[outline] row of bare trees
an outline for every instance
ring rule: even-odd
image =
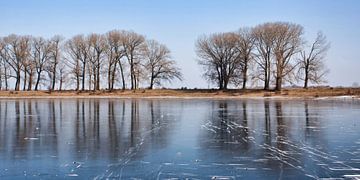
[[[7,90],[9,89],[9,80],[14,77],[15,81],[15,90],[20,90],[20,85],[21,79],[23,80],[22,87],[23,90],[38,90],[41,82],[42,82],[46,75],[51,83],[51,87],[53,90],[57,80],[56,75],[63,69],[58,66],[60,59],[60,42],[62,39],[59,35],[47,40],[41,37],[21,36],[13,34],[0,39],[0,88]]]
[[[51,90],[55,90],[56,84],[61,91],[64,82],[78,90],[96,90],[105,89],[114,90],[116,82],[120,82],[122,89],[126,89],[128,80],[131,83],[129,88],[134,89],[139,88],[140,81],[148,84],[151,89],[156,85],[160,85],[164,81],[171,81],[175,79],[182,80],[182,75],[174,60],[171,57],[170,51],[165,45],[161,44],[154,40],[148,40],[142,35],[129,31],[115,30],[102,34],[77,35],[67,40],[58,35],[50,39],[46,39],[39,37],[12,35],[0,38],[0,89],[9,90],[9,82],[14,81],[16,91],[20,90],[23,84],[22,90],[38,90],[40,85],[44,85]],[[101,80],[107,80],[107,82]]]
[[[196,46],[196,52],[199,58],[199,63],[204,69],[204,77],[211,82],[217,85],[221,89],[227,89],[230,84],[236,87],[240,86],[245,89],[249,80],[256,82],[260,81],[264,83],[264,89],[268,91],[273,83],[276,90],[281,90],[283,84],[287,82],[293,85],[300,80],[304,80],[304,88],[307,88],[309,83],[319,83],[324,82],[324,77],[327,72],[324,62],[326,53],[329,48],[329,44],[323,34],[319,32],[314,42],[309,46],[304,39],[303,35],[304,31],[301,25],[285,22],[275,22],[273,23],[266,23],[258,25],[252,28],[242,28],[236,32],[218,33],[200,37],[197,41]]]

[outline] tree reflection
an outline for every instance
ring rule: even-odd
[[[93,106],[93,115],[91,115],[89,116],[94,118],[93,121],[93,129],[94,139],[96,139],[96,143],[95,141],[94,145],[99,145],[100,143],[100,139],[101,141],[100,136],[100,101],[97,100],[91,103]]]
[[[116,148],[119,146],[118,137],[119,136],[117,130],[118,129],[115,114],[114,105],[114,101],[110,100],[108,103],[108,117],[109,141],[109,145],[111,150],[112,157],[116,157]]]
[[[14,132],[8,131],[13,129],[9,128],[11,126],[10,122],[8,125],[8,103],[10,102],[6,101],[0,101],[1,105],[0,106],[1,109],[0,114],[0,152],[1,154],[5,154],[4,157],[9,157],[7,154],[11,151],[6,148],[8,143],[9,143],[7,137]]]
[[[242,121],[241,127],[243,127],[239,129],[240,133],[240,134],[238,135],[240,140],[240,136],[243,141],[240,141],[242,145],[242,147],[246,150],[248,150],[250,146],[249,140],[249,129],[248,122],[247,107],[247,103],[248,102],[244,101],[242,103],[242,110],[243,114],[242,119],[241,123]]]
[[[217,101],[212,103],[212,106],[210,112],[212,112],[211,116],[206,118],[207,120],[203,126],[204,134],[202,134],[201,140],[206,140],[199,143],[203,146],[211,148],[214,147],[223,150],[233,151],[235,149],[239,152],[246,152],[250,149],[249,138],[248,116],[247,111],[247,103],[248,102],[244,101],[240,104],[236,103],[230,103],[227,101]]]
[[[132,101],[131,102],[131,133],[130,137],[131,147],[133,147],[137,145],[137,140],[139,128],[139,116],[138,101],[134,100]]]
[[[305,140],[308,141],[312,142],[314,144],[321,143],[325,143],[326,141],[322,136],[321,131],[318,129],[322,128],[321,122],[319,118],[320,116],[319,112],[317,111],[310,111],[311,107],[309,107],[309,102],[305,101],[304,104],[305,125]]]
[[[231,121],[228,116],[228,106],[227,102],[220,102],[218,105],[218,116],[219,124],[218,126],[219,128],[217,132],[219,135],[218,139],[219,139],[221,143],[225,142],[231,141],[231,134],[230,129],[228,126],[230,121]]]
[[[49,117],[51,120],[48,125],[50,130],[52,130],[52,135],[53,133],[54,137],[56,137],[57,131],[56,114],[55,104],[54,100],[49,100]]]
[[[86,136],[85,119],[85,102],[82,100],[76,100],[76,109],[75,118],[73,121],[75,124],[75,134],[76,136],[74,137],[75,141],[76,146],[77,144],[77,149],[81,149],[84,145],[85,147],[86,140],[87,134]]]
[[[278,101],[276,101],[275,104],[276,117],[277,123],[277,138],[276,136],[277,148],[279,148],[281,150],[285,150],[286,148],[286,146],[284,142],[287,138],[287,136],[286,131],[288,127],[286,125],[284,119],[282,106],[282,102]]]
[[[25,152],[27,152],[26,146],[26,142],[24,138],[26,138],[26,131],[30,130],[28,129],[23,129],[22,125],[21,124],[21,114],[22,116],[20,109],[20,101],[15,101],[15,116],[16,128],[15,133],[16,131],[15,137],[13,137],[15,142],[15,146],[19,148],[15,149],[14,148],[13,154],[14,152],[13,158],[20,156],[24,156]]]
[[[11,138],[10,144],[5,145],[8,148],[13,148],[11,157],[22,157],[32,150],[46,150],[51,156],[66,152],[68,157],[74,161],[85,158],[91,157],[95,159],[101,157],[106,157],[115,161],[132,148],[138,148],[136,156],[147,150],[147,143],[159,144],[161,146],[149,146],[153,148],[165,147],[168,136],[167,134],[173,119],[175,118],[170,111],[163,109],[152,100],[146,101],[133,100],[129,101],[125,100],[88,100],[84,99],[68,100],[51,100],[16,100],[11,103],[13,110],[8,110],[8,101],[1,103],[0,110],[0,116],[1,120],[0,125],[0,143],[5,144],[7,137]],[[9,125],[7,123],[10,116],[14,118]],[[30,158],[35,154],[28,154]],[[141,117],[141,114],[150,113]],[[13,133],[7,133],[9,129]],[[150,140],[148,143],[146,139]]]
[[[305,122],[305,127],[306,125],[305,132],[305,136],[306,140],[308,135],[309,136],[310,135],[312,130],[308,127],[311,127],[310,122],[308,102],[305,102],[304,105]]]
[[[77,174],[85,179],[94,177],[84,177],[83,174],[100,175],[98,179],[120,179],[119,172],[123,173],[122,179],[129,179],[133,177],[151,178],[160,171],[159,166],[163,170],[180,171],[184,172],[193,168],[192,172],[208,173],[208,172],[256,174],[272,172],[274,177],[282,173],[284,179],[294,175],[307,173],[311,175],[326,168],[317,164],[342,165],[334,161],[338,158],[330,155],[343,145],[334,139],[328,139],[338,135],[330,134],[333,127],[326,126],[323,121],[335,123],[323,117],[329,111],[323,111],[316,108],[325,105],[312,101],[302,101],[298,104],[290,104],[299,101],[251,100],[176,100],[122,99],[81,99],[57,100],[32,99],[32,100],[0,101],[0,180],[4,169],[10,167],[15,174],[30,169],[36,175],[66,173]],[[354,129],[353,125],[343,124],[345,134],[338,134],[343,138],[348,135],[353,138],[358,138],[350,130]],[[345,155],[343,150],[338,157],[351,159],[353,155]],[[253,168],[254,171],[245,170],[241,168]],[[346,151],[353,149],[347,147]],[[349,106],[344,105],[343,109]]]
[[[49,145],[47,146],[56,147],[58,146],[58,137],[57,122],[58,120],[57,115],[57,111],[58,111],[55,105],[55,101],[52,99],[53,100],[48,100],[48,113],[47,129],[45,130],[39,129],[39,137],[40,135],[41,134],[45,134],[47,135],[45,139],[44,137],[43,143],[44,142]],[[52,156],[57,156],[58,154],[58,149],[56,148],[54,148],[52,152],[51,153]],[[45,120],[40,120],[40,114],[38,114],[39,121],[41,121],[36,125],[39,126],[44,122],[41,122]],[[40,141],[42,140],[41,138]]]
[[[16,137],[19,137],[20,135],[20,130],[21,132],[20,127],[20,103],[19,101],[15,101],[15,113],[16,129]]]
[[[265,135],[266,133],[265,139],[265,143],[269,145],[271,145],[271,122],[270,109],[270,105],[269,101],[265,100],[264,103],[264,110],[265,114],[264,112],[265,124]]]

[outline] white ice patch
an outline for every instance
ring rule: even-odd
[[[256,159],[254,160],[253,161],[253,162],[257,162],[264,163],[268,161],[268,159]]]
[[[38,140],[40,138],[30,137],[25,137],[24,140]]]
[[[337,167],[333,168],[329,167],[330,170],[335,171],[360,171],[360,169],[359,168],[345,167]]]
[[[356,180],[360,179],[360,174],[355,174],[353,175],[343,175],[344,178],[356,179]]]
[[[225,180],[236,179],[232,176],[212,176],[212,178],[210,179],[215,180]]]

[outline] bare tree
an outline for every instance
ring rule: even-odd
[[[24,63],[29,57],[30,53],[30,38],[27,36],[18,36],[14,34],[4,37],[4,41],[5,45],[1,54],[2,56],[14,72],[16,81],[15,84],[15,90],[18,91],[20,90],[20,86],[21,74]]]
[[[81,90],[83,91],[85,90],[86,74],[86,69],[87,69],[90,57],[89,53],[90,49],[90,44],[87,40],[83,35],[79,35],[78,38],[79,36],[78,42],[80,43],[76,44],[79,46],[81,54],[80,58],[82,71],[81,76],[82,74],[82,86]],[[89,79],[89,84],[90,88],[88,89],[91,89],[91,71],[89,74],[90,78]]]
[[[50,82],[49,89],[54,90],[57,82],[59,82],[59,89],[63,89],[63,84],[68,80],[67,72],[71,75],[70,77],[76,81],[76,90],[82,90],[89,89],[100,90],[101,78],[107,76],[108,82],[108,87],[111,91],[114,87],[115,81],[121,78],[122,84],[122,88],[126,89],[126,76],[129,72],[129,78],[131,81],[131,89],[138,89],[141,78],[148,78],[146,72],[145,66],[153,66],[153,75],[150,80],[152,85],[159,84],[161,80],[166,80],[170,81],[175,78],[181,79],[181,75],[175,63],[167,54],[161,57],[161,61],[148,61],[152,63],[145,62],[144,49],[150,50],[147,52],[160,53],[155,49],[147,49],[144,36],[130,31],[124,31],[114,30],[105,34],[76,35],[62,44],[63,37],[59,36],[55,36],[50,39],[45,39],[41,37],[35,38],[28,36],[10,35],[4,38],[0,38],[0,89],[3,89],[3,82],[5,82],[5,90],[8,86],[8,79],[14,77],[15,79],[15,90],[20,90],[20,84],[23,90],[32,90],[34,84],[34,90],[38,90],[45,80]],[[169,53],[164,45],[158,45],[161,50],[166,49],[166,53]],[[128,63],[131,71],[126,71],[127,65]],[[48,76],[43,76],[45,71]],[[61,49],[64,48],[65,54]],[[84,87],[88,85],[88,89]]]
[[[3,89],[2,83],[4,80],[5,84],[5,90],[8,90],[8,81],[11,75],[9,64],[7,63],[6,54],[6,44],[3,37],[2,39],[0,36],[0,57],[1,75],[1,89]]]
[[[227,89],[229,83],[231,83],[234,78],[240,78],[238,73],[241,68],[241,61],[239,49],[237,48],[239,36],[235,33],[219,33],[199,38],[196,44],[196,52],[199,58],[200,56],[199,64],[203,66],[205,71],[204,76],[209,80],[216,83],[220,89]]]
[[[4,89],[3,88],[3,84],[2,81],[3,83],[4,69],[4,64],[6,64],[6,62],[4,58],[3,58],[1,54],[2,54],[2,52],[5,47],[5,42],[4,44],[3,39],[4,38],[0,37],[0,90]]]
[[[87,81],[88,89],[91,90],[94,83],[93,77],[94,73],[93,74],[94,70],[93,64],[92,64],[90,59],[92,58],[89,58],[89,62],[87,63],[86,64],[87,79],[86,79]]]
[[[177,79],[182,80],[182,75],[179,68],[177,66],[176,68],[176,63],[173,59],[172,61],[170,54],[170,50],[164,45],[160,44],[154,40],[150,40],[146,42],[146,46],[144,49],[143,56],[146,61],[145,63],[145,67],[149,72],[150,80],[150,84],[149,89],[153,89],[154,84],[155,85],[161,85],[161,80],[171,81],[176,78]]]
[[[81,66],[81,62],[83,58],[82,55],[82,49],[81,45],[83,42],[83,36],[79,35],[78,36],[74,36],[74,37],[66,42],[66,49],[70,57],[66,58],[67,62],[67,67],[68,65],[74,77],[76,82],[76,88],[75,88],[77,91],[80,90],[80,84],[81,76],[83,77],[83,81],[84,79],[84,70]]]
[[[23,61],[23,71],[24,77],[23,90],[28,90],[28,91],[32,90],[32,86],[34,82],[34,79],[36,67],[36,63],[32,57],[30,57]],[[27,89],[26,87],[27,85]]]
[[[125,56],[127,59],[130,66],[131,89],[137,89],[139,82],[138,83],[140,70],[141,67],[140,60],[141,51],[143,47],[145,40],[144,36],[138,34],[134,32],[124,31],[123,34],[123,38],[122,40],[123,46],[125,50]]]
[[[47,72],[50,79],[51,84],[50,85],[50,90],[55,90],[56,81],[57,79],[58,70],[58,66],[61,61],[61,51],[62,45],[61,43],[64,38],[58,34],[50,39],[50,43],[51,47],[50,52],[50,57],[47,68]]]
[[[68,52],[70,55],[70,61],[69,65],[70,65],[77,82],[76,89],[79,90],[78,84],[81,79],[81,91],[85,90],[86,81],[86,77],[87,73],[91,77],[91,75],[92,74],[86,71],[90,69],[88,64],[90,60],[90,44],[87,38],[84,37],[84,35],[77,35],[72,38],[72,39],[68,40],[67,45]],[[91,78],[87,78],[90,82]],[[91,86],[91,83],[89,83],[89,86]]]
[[[300,52],[301,45],[303,44],[302,33],[303,35],[303,27],[297,24],[288,23],[284,22],[278,22],[273,24],[275,32],[275,40],[273,49],[274,57],[275,55],[276,72],[275,76],[276,80],[276,85],[275,90],[281,91],[282,86],[284,77],[293,71],[296,65],[292,64],[293,55]]]
[[[272,61],[272,49],[274,44],[275,38],[275,34],[274,30],[273,25],[272,23],[267,23],[256,26],[253,30],[253,36],[255,40],[255,46],[257,51],[257,55],[255,59],[255,61],[257,64],[259,69],[259,73],[257,77],[259,79],[263,81],[264,81],[264,88],[265,90],[269,90],[270,86]]]
[[[65,64],[61,63],[60,65],[59,63],[59,67],[57,72],[59,73],[57,77],[58,77],[59,81],[59,88],[58,88],[60,92],[63,88],[63,84],[66,82],[68,75],[67,77],[66,68]]]
[[[103,35],[95,34],[91,34],[88,36],[89,50],[89,61],[91,64],[91,65],[94,81],[93,80],[94,90],[100,90],[100,70],[103,63],[103,57],[107,47],[104,36]]]
[[[240,57],[241,69],[240,69],[242,77],[242,89],[246,89],[246,84],[248,80],[248,72],[251,61],[253,61],[254,57],[254,55],[253,51],[254,47],[255,39],[252,33],[252,29],[250,28],[241,28],[238,32],[239,37],[238,44],[238,49],[240,53]]]
[[[35,85],[35,89],[33,90],[37,91],[38,89],[39,84],[42,78],[42,73],[45,71],[48,64],[49,59],[50,61],[51,46],[51,42],[40,37],[41,38],[33,38],[32,47],[32,58],[35,65],[35,67],[37,75],[37,79]]]
[[[33,72],[34,67],[33,63],[30,58],[27,58],[22,61],[22,67],[21,71],[23,72],[23,76],[19,76],[23,78],[23,86],[22,90],[24,91],[26,90],[26,86],[29,84],[30,84],[30,88],[33,82],[32,80],[33,74],[34,70]],[[29,77],[28,76],[29,74]],[[29,79],[29,82],[28,80]]]
[[[308,83],[319,83],[324,82],[324,78],[328,71],[324,63],[324,60],[327,52],[330,47],[330,43],[327,42],[326,37],[322,32],[318,32],[317,36],[315,40],[311,45],[309,51],[305,50],[301,51],[301,57],[299,63],[299,69],[298,74],[300,79],[304,81],[304,88],[308,88]]]
[[[114,30],[107,33],[106,36],[108,46],[107,53],[107,58],[108,62],[107,69],[108,76],[107,74],[108,80],[108,87],[109,91],[114,89],[115,78],[117,70],[117,65],[119,65],[120,75],[121,75],[122,87],[123,91],[126,88],[124,72],[124,65],[122,61],[122,59],[125,55],[125,48],[122,41],[124,38],[124,32],[122,31]]]
[[[35,69],[35,63],[31,56],[32,40],[33,38],[30,36],[24,36],[22,37],[26,39],[26,47],[27,45],[26,52],[26,57],[22,59],[21,64],[22,62],[21,70],[23,74],[22,79],[23,77],[23,91],[28,90],[29,92],[32,88],[34,75]]]
[[[0,89],[3,89],[7,91],[9,87],[9,78],[11,77],[11,73],[10,68],[8,64],[5,59],[4,60],[0,54],[0,68],[1,66],[0,73],[1,85]],[[2,83],[6,84],[4,88]]]

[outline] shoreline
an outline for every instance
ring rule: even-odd
[[[156,99],[177,100],[175,99],[184,100],[208,100],[206,99],[213,100],[246,100],[250,99],[255,100],[360,100],[360,97],[354,96],[341,96],[307,97],[291,97],[277,96],[270,97],[248,96],[238,96],[232,97],[228,96],[202,97],[193,97],[187,96],[189,97],[179,96],[147,96],[141,97],[119,96],[33,96],[29,97],[25,96],[11,97],[6,97],[0,96],[0,100],[5,100],[34,99]]]
[[[360,88],[311,88],[307,89],[293,88],[291,89],[284,89],[281,91],[268,91],[257,89],[239,90],[233,89],[224,91],[211,89],[193,89],[189,90],[171,89],[156,89],[154,90],[142,89],[134,91],[132,90],[124,90],[104,91],[106,90],[98,91],[75,91],[71,90],[57,91],[49,92],[51,91],[0,91],[0,99],[66,99],[112,99],[110,98],[119,99],[305,99],[317,100],[324,99],[351,99],[360,100]]]

